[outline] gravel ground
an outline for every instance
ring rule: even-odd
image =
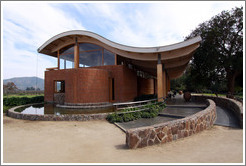
[[[3,115],[3,162],[6,163],[243,163],[243,130],[219,126],[215,126],[211,129],[192,136],[165,144],[150,146],[145,148],[132,150],[128,149],[125,145],[125,134],[120,129],[106,121],[90,121],[86,122],[62,121],[31,121],[14,119]]]

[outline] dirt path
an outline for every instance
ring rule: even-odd
[[[190,137],[165,144],[152,146],[140,149],[131,150],[126,148],[125,143],[125,134],[120,129],[106,121],[72,122],[53,122],[31,121],[13,119],[4,115],[3,120],[3,163],[10,163],[92,163],[166,163],[209,163],[225,163],[230,162],[234,163],[243,162],[243,130],[216,126],[211,129]]]

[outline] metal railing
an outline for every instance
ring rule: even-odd
[[[153,99],[141,101],[132,102],[116,103],[112,105],[116,108],[115,109],[116,112],[119,111],[130,108],[140,108],[150,104],[151,103],[155,104],[160,103],[158,104],[162,105],[166,103],[166,99],[164,98],[155,98],[157,99]],[[149,108],[145,108],[136,110],[132,111],[128,111],[124,113],[136,112],[141,111],[148,109]],[[158,99],[162,99],[164,101],[159,102],[158,103]]]

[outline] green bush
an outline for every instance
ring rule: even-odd
[[[143,108],[147,109],[145,111],[141,111],[128,113],[117,113],[109,114],[106,119],[111,123],[118,122],[127,122],[135,120],[141,118],[153,118],[157,116],[158,116],[159,112],[165,108],[165,104],[161,105],[157,105],[161,103],[157,103],[153,104],[149,104],[142,107],[141,109]],[[127,108],[122,111],[122,112],[126,112],[130,110],[131,111],[134,109],[132,108]]]
[[[115,113],[111,114],[109,114],[106,119],[111,123],[118,122],[123,122],[123,118],[117,114]]]
[[[128,113],[130,114],[125,113],[127,114],[123,114],[123,121],[126,122],[130,121],[135,120],[135,116],[134,118],[133,113]]]
[[[4,98],[3,101],[3,105],[8,106],[15,106],[28,104],[33,103],[39,103],[44,102],[44,96],[37,96],[29,98],[27,97],[14,97]]]

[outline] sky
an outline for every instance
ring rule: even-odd
[[[57,67],[57,59],[37,52],[37,49],[50,38],[60,33],[71,30],[87,30],[98,34],[110,40],[124,45],[141,47],[162,46],[181,42],[201,23],[208,20],[219,13],[224,10],[230,10],[235,7],[244,6],[244,1],[196,1],[192,2],[178,1],[170,2],[166,1],[162,2],[135,2],[131,3],[123,2],[96,2],[92,3],[86,2],[65,2],[60,3],[56,2],[30,2],[1,2],[1,25],[2,29],[1,36],[1,51],[2,73],[3,79],[18,77],[25,77],[36,76],[44,79],[44,72],[46,68]]]

